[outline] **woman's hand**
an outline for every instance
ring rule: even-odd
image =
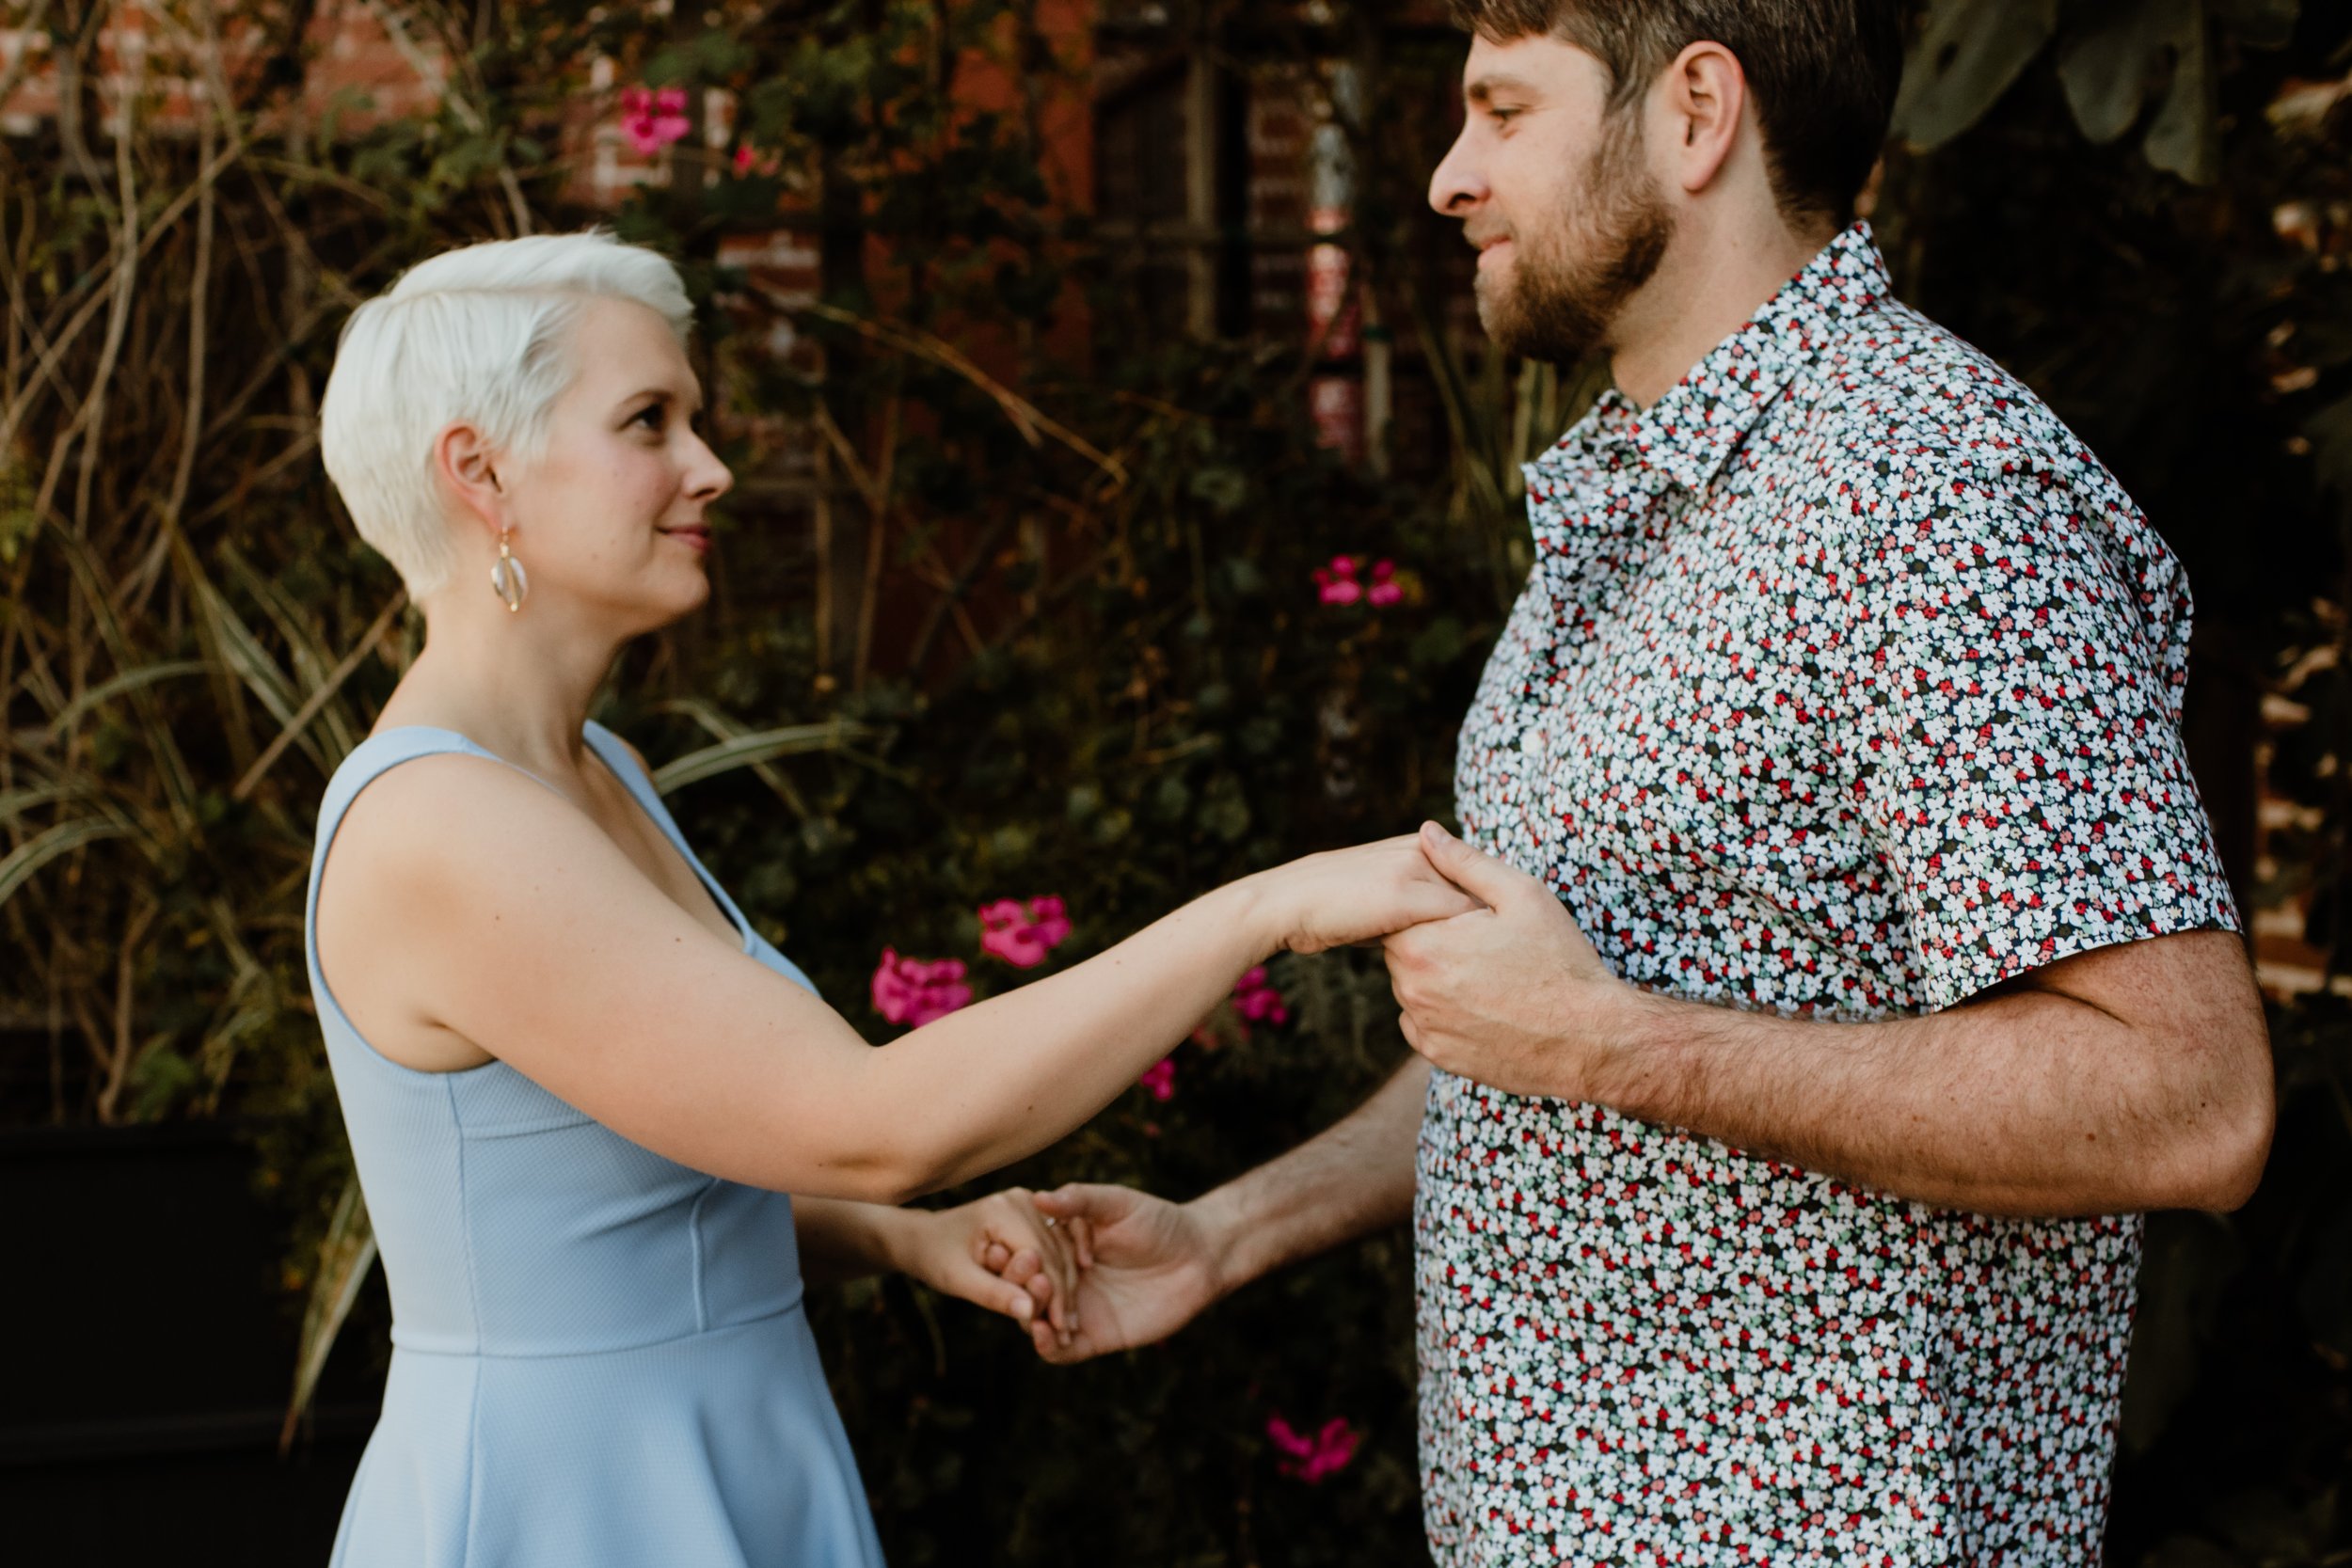
[[[1311,953],[1352,943],[1375,941],[1408,927],[1462,914],[1485,906],[1434,870],[1415,835],[1403,835],[1353,847],[1307,856],[1251,878],[1267,905],[1270,933],[1280,946],[1296,953]]]
[[[944,1211],[901,1210],[908,1222],[894,1245],[893,1263],[903,1272],[940,1291],[1005,1314],[1062,1344],[1070,1344],[1079,1330],[1076,1309],[1077,1243],[1069,1231],[1038,1211],[1027,1189],[1015,1187]]]

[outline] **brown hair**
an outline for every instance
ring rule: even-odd
[[[1770,179],[1777,203],[1791,221],[1818,218],[1845,225],[1885,138],[1901,70],[1905,6],[1899,0],[1451,0],[1454,23],[1495,44],[1547,34],[1595,55],[1612,73],[1611,113],[1631,106],[1686,46],[1703,40],[1721,43],[1739,59],[1756,99]]]

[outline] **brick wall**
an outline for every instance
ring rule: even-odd
[[[319,0],[304,39],[305,76],[298,114],[314,126],[327,119],[355,130],[395,119],[432,114],[447,87],[449,58],[437,39],[405,18],[404,7],[354,0]],[[125,96],[136,87],[134,112],[148,132],[194,134],[207,89],[198,57],[201,41],[175,21],[141,6],[117,8],[95,40],[93,85],[101,115],[87,130],[92,145],[115,134]],[[564,154],[575,175],[565,199],[610,208],[639,182],[667,179],[667,157],[640,155],[618,128],[618,82],[610,59],[592,61],[588,87],[565,123]],[[62,108],[58,54],[44,32],[0,28],[0,81],[15,82],[0,100],[0,135],[33,137],[55,126]],[[249,69],[261,41],[232,15],[220,41],[225,67],[233,77]],[[724,146],[731,129],[731,105],[715,91],[705,103],[703,119],[710,145]]]

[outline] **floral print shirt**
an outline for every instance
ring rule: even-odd
[[[2035,397],[1984,356],[1894,299],[1867,226],[1856,224],[1649,409],[1612,392],[1526,472],[1537,562],[1486,670],[1458,751],[1457,812],[1471,841],[1547,882],[1615,972],[1640,986],[1701,1001],[1808,1016],[1878,1017],[1947,1007],[1995,983],[2087,948],[2237,922],[2177,733],[2190,625],[2184,574],[2113,478]],[[1438,1072],[1420,1141],[1417,1228],[1424,1510],[1438,1563],[2096,1564],[2139,1252],[2138,1219],[2012,1220],[1935,1211],[1589,1104],[1512,1095]]]

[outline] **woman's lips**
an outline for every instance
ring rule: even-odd
[[[710,546],[710,539],[708,530],[701,525],[660,531],[667,536],[683,541],[699,553],[707,553]]]

